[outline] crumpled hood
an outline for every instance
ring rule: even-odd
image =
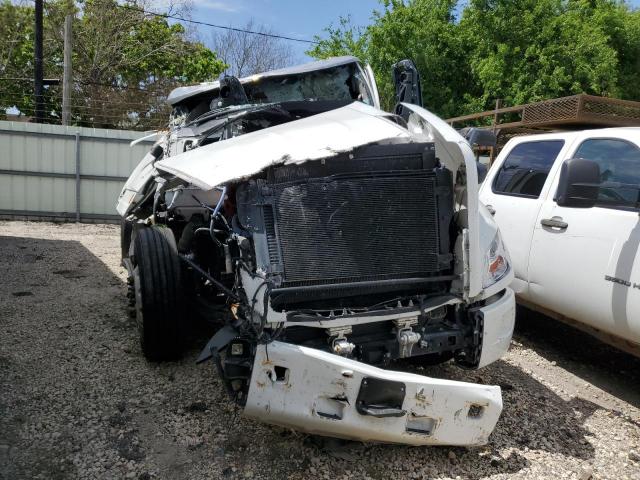
[[[301,163],[306,161],[330,157],[342,152],[349,151],[360,146],[378,142],[403,140],[410,141],[411,135],[406,129],[387,119],[389,114],[359,102],[355,102],[346,106],[310,117],[207,145],[166,159],[154,164],[157,169],[173,174],[204,190],[208,190],[230,181],[251,176],[272,165]]]

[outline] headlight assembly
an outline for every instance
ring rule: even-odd
[[[483,288],[487,288],[494,284],[504,277],[509,272],[510,266],[510,260],[506,249],[501,238],[499,230],[498,230],[488,250],[485,254],[483,280]]]

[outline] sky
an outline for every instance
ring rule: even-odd
[[[323,29],[332,23],[337,23],[340,16],[351,15],[353,25],[366,25],[370,23],[371,12],[375,9],[382,10],[379,0],[219,0],[193,0],[194,9],[192,13],[192,19],[228,26],[242,27],[252,18],[258,23],[266,25],[279,34],[291,37],[312,40],[314,35],[321,34]],[[304,53],[311,45],[297,42],[290,42],[298,62],[310,60]],[[212,28],[208,27],[199,27],[200,35],[203,41],[207,42],[210,37]]]
[[[193,8],[192,19],[228,26],[242,27],[252,18],[257,22],[268,26],[276,33],[291,37],[312,40],[314,35],[322,34],[322,30],[332,23],[336,24],[341,16],[351,15],[353,25],[364,26],[369,25],[372,12],[376,10],[382,10],[380,0],[192,0]],[[311,59],[304,53],[311,45],[297,42],[290,42],[296,57],[294,63],[304,62]],[[201,39],[207,44],[211,36],[212,27],[198,27]],[[627,0],[629,4],[636,8],[640,8],[640,0]]]

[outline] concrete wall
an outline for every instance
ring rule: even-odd
[[[132,140],[142,137],[145,133],[139,132],[0,121],[0,217],[21,218],[60,219],[86,221],[113,221],[118,219],[115,209],[115,203],[126,178],[152,145],[153,140],[144,141],[132,147],[128,146]]]

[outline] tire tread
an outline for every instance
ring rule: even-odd
[[[172,234],[168,228],[166,232],[161,232],[159,228],[146,228],[138,232],[135,241],[134,251],[139,273],[142,302],[143,324],[140,333],[140,340],[145,357],[152,361],[171,360],[179,357],[182,349],[182,313],[180,292],[179,261],[175,248],[167,235]]]

